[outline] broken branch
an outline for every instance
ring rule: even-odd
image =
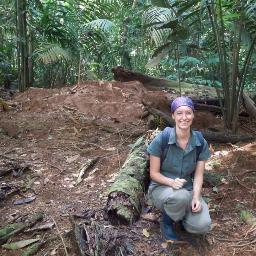
[[[75,185],[77,185],[81,183],[84,178],[85,172],[91,167],[98,161],[99,157],[97,157],[93,159],[88,159],[85,164],[84,163],[79,172],[79,175],[76,181]]]

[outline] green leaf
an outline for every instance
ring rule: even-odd
[[[18,229],[24,225],[19,223],[13,223],[15,224],[10,224],[10,225],[3,227],[5,228],[0,229],[0,238],[5,236],[17,229]]]
[[[241,217],[243,221],[247,223],[249,225],[256,226],[256,217],[254,217],[252,213],[246,210],[242,210],[240,214]]]
[[[35,239],[23,240],[17,242],[9,243],[2,245],[3,248],[8,249],[14,250],[26,247],[27,246],[40,240],[39,238]]]

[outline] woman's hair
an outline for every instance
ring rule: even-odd
[[[173,100],[170,104],[171,112],[174,113],[176,109],[182,106],[186,106],[190,107],[194,112],[194,106],[193,102],[191,98],[184,96],[180,96],[182,97],[179,97]]]

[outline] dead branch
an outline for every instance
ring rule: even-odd
[[[75,247],[77,253],[81,256],[89,256],[91,255],[86,252],[89,242],[87,236],[88,233],[85,228],[80,226],[75,223],[73,216],[69,216],[69,219],[71,223],[72,227],[72,240]]]
[[[79,175],[76,181],[75,185],[77,185],[81,183],[84,177],[86,171],[96,163],[99,159],[99,157],[97,157],[93,159],[88,159],[85,164],[83,164],[79,172]]]
[[[248,190],[254,190],[254,189],[249,187],[244,184],[235,176],[237,183]]]
[[[249,170],[245,171],[242,173],[237,175],[240,176],[244,176],[246,174],[256,172],[256,170]]]

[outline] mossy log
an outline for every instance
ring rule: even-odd
[[[141,201],[144,197],[144,193],[147,182],[149,177],[147,168],[148,162],[147,156],[145,154],[145,137],[143,136],[138,139],[135,143],[128,156],[125,162],[121,168],[118,176],[112,185],[109,190],[108,198],[106,208],[106,212],[111,223],[116,224],[131,224],[139,218],[141,210]]]

